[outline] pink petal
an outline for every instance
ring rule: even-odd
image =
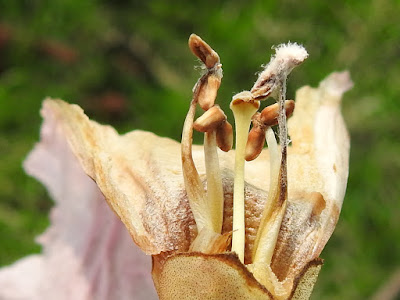
[[[151,269],[151,258],[142,253],[133,242],[125,227],[108,206],[96,184],[85,174],[69,148],[62,131],[51,111],[44,108],[42,112],[44,119],[41,131],[41,140],[29,155],[24,165],[26,172],[40,180],[47,188],[56,203],[50,214],[51,225],[44,234],[37,239],[43,246],[43,254],[26,257],[7,267],[0,269],[0,299],[153,299],[157,299],[150,273]]]

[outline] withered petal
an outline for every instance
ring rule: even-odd
[[[148,254],[157,254],[163,251],[180,250],[187,250],[193,237],[191,228],[195,226],[192,214],[188,204],[184,190],[180,159],[179,144],[169,139],[158,137],[151,133],[140,131],[135,131],[119,136],[115,130],[108,126],[104,126],[90,120],[78,106],[68,104],[60,100],[46,99],[43,105],[48,109],[52,109],[53,113],[63,126],[64,133],[71,147],[87,174],[96,182],[110,206],[121,219],[129,231],[133,239],[142,250]]]
[[[8,266],[0,268],[0,299],[41,300],[65,300],[116,299],[121,300],[140,299],[145,300],[158,299],[149,272],[151,268],[151,258],[145,255],[132,241],[124,225],[110,209],[98,187],[86,174],[70,149],[60,124],[52,111],[45,106],[41,112],[44,120],[40,132],[40,140],[29,154],[23,164],[25,171],[43,184],[54,201],[49,217],[50,224],[44,233],[36,238],[42,249],[41,253],[27,256]]]

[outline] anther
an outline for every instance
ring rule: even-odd
[[[195,34],[191,34],[191,35],[188,42],[189,47],[194,55],[195,55],[204,63],[208,70],[212,68],[217,64],[219,63],[220,59],[217,53],[204,41],[198,36]]]
[[[218,127],[216,133],[216,141],[218,146],[222,151],[227,152],[232,149],[233,143],[233,130],[232,125],[227,121],[223,121]]]
[[[265,126],[273,126],[278,124],[279,109],[279,105],[280,104],[276,103],[275,104],[268,106],[263,109],[261,113],[260,118],[261,123]],[[285,103],[285,107],[286,117],[288,117],[292,115],[295,106],[295,102],[292,100],[286,100]]]
[[[282,44],[275,48],[276,54],[272,56],[270,62],[266,65],[264,70],[260,74],[251,91],[255,100],[263,100],[269,96],[276,97],[282,84],[282,79],[286,80],[286,78],[293,68],[303,62],[308,56],[308,54],[304,47],[295,43],[290,43],[286,44]]]
[[[245,157],[246,161],[251,161],[258,157],[262,150],[264,146],[265,136],[266,130],[270,127],[278,124],[279,109],[279,105],[280,104],[276,103],[271,105],[264,108],[261,113],[255,114],[252,119],[253,126],[249,133],[247,142],[246,147],[246,152]],[[285,107],[286,117],[290,117],[293,112],[295,104],[294,100],[285,100]]]
[[[265,142],[265,128],[258,126],[253,126],[249,133],[246,146],[245,157],[245,161],[249,161],[253,160],[258,157],[262,150]]]
[[[226,115],[224,113],[221,108],[217,105],[215,105],[207,111],[195,121],[193,125],[194,129],[200,132],[208,132],[217,129],[217,128],[221,123],[227,119]]]
[[[210,236],[209,232],[221,233],[223,217],[223,203],[224,205],[222,182],[219,167],[216,138],[216,130],[218,126],[226,120],[226,116],[218,106],[214,106],[214,103],[222,76],[222,70],[218,54],[197,35],[192,34],[189,39],[189,46],[191,50],[196,56],[202,60],[208,70],[198,81],[193,90],[193,98],[190,105],[189,111],[185,120],[182,136],[181,150],[182,156],[182,164],[185,187],[192,212],[199,232],[206,231],[206,236]],[[207,187],[207,196],[195,165],[192,154],[193,128],[205,132],[204,137],[204,151],[206,167]],[[200,102],[202,102],[201,107],[207,111],[194,122],[196,106]]]
[[[264,78],[257,80],[257,81],[254,85],[251,90],[252,96],[253,94],[254,99],[261,100],[262,100],[266,98],[271,95],[271,94],[274,90],[276,85],[276,78],[275,74],[272,74],[268,77]]]
[[[202,109],[206,111],[214,105],[218,90],[220,86],[222,77],[222,71],[218,71],[216,72],[210,72],[206,74],[204,78],[200,80],[198,84],[199,84],[198,103]]]

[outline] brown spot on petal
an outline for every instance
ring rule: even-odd
[[[287,208],[283,219],[273,257],[271,267],[278,279],[282,281],[286,278],[290,278],[294,279],[295,277],[313,257],[313,250],[319,239],[319,231],[320,227],[319,218],[311,218],[312,210],[307,196],[302,196],[294,201],[288,201]]]
[[[326,206],[326,202],[322,194],[318,192],[314,192],[310,194],[309,199],[313,206],[312,212],[312,216],[319,216]]]

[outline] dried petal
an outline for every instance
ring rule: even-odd
[[[65,135],[72,149],[85,171],[97,184],[111,207],[118,215],[128,229],[133,239],[142,250],[148,254],[156,254],[162,251],[169,251],[178,249],[187,250],[194,235],[194,220],[184,193],[184,187],[180,161],[179,144],[169,139],[159,138],[148,132],[136,131],[120,136],[110,126],[103,126],[89,120],[80,108],[75,105],[71,105],[59,100],[45,100],[44,107],[51,110],[56,118],[60,121]]]
[[[48,105],[44,105],[42,112],[44,120],[41,130],[41,141],[37,144],[24,163],[25,170],[44,184],[55,201],[55,205],[50,214],[51,226],[37,239],[43,248],[43,253],[26,257],[10,266],[0,269],[0,299],[48,300],[53,299],[66,300],[73,299],[85,300],[94,299],[116,299],[127,300],[132,298],[145,300],[157,298],[149,272],[151,265],[150,258],[134,245],[124,225],[107,205],[101,192],[94,182],[84,173],[76,158],[71,151],[63,131],[61,121]]]

